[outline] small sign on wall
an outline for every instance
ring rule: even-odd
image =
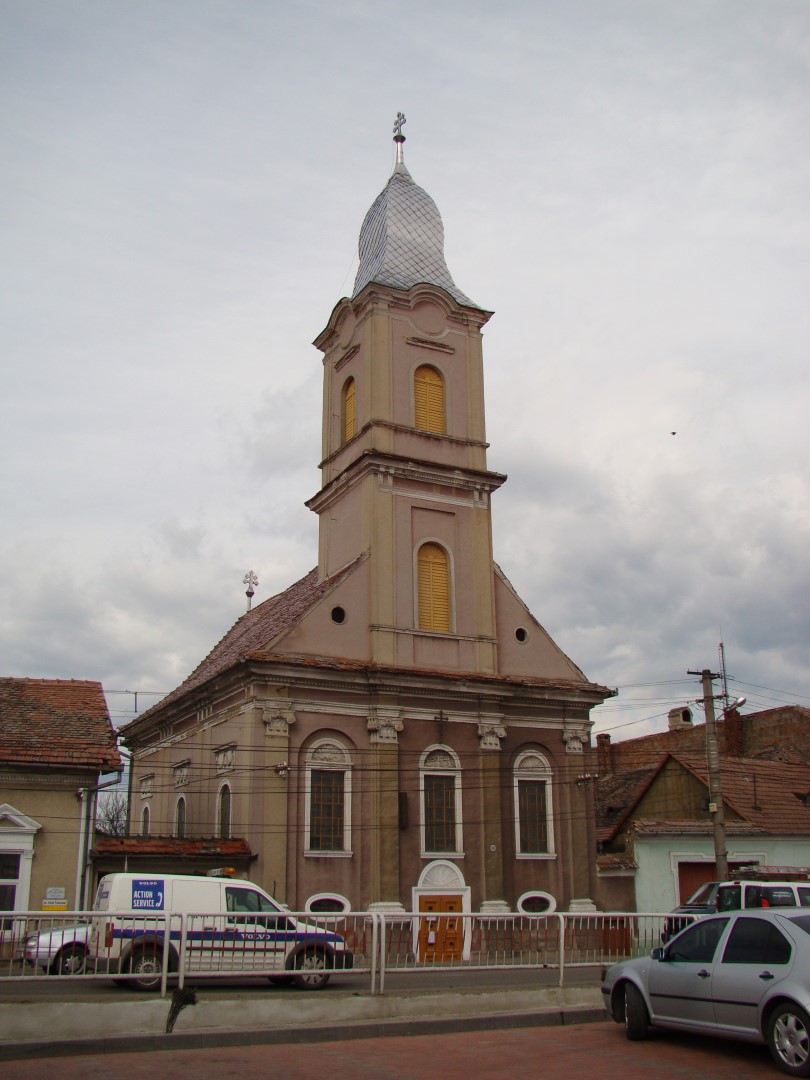
[[[42,902],[41,910],[46,911],[62,911],[67,910],[66,889],[63,887],[48,887],[45,891],[45,897]]]

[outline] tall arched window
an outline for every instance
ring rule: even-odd
[[[552,771],[546,758],[537,750],[528,750],[518,756],[514,766],[514,794],[516,853],[519,858],[539,858],[552,856],[555,851],[553,829],[551,787]]]
[[[184,797],[180,796],[177,801],[175,811],[175,836],[180,839],[185,838],[186,828],[186,801]]]
[[[348,442],[356,433],[356,384],[354,378],[350,377],[343,386],[342,395],[342,443]]]
[[[420,763],[421,845],[423,854],[460,854],[462,850],[461,791],[461,778],[459,761],[455,753],[447,746],[433,746],[425,752]]]
[[[149,805],[143,807],[141,818],[141,836],[146,837],[149,835],[150,825],[150,814]]]
[[[418,629],[450,632],[450,580],[448,555],[440,545],[431,542],[423,544],[419,549],[417,559],[418,593]]]
[[[220,788],[218,803],[218,836],[222,839],[230,839],[231,833],[231,790],[229,784],[225,784]]]
[[[436,369],[428,365],[422,365],[414,372],[414,407],[415,427],[425,431],[443,435],[446,431],[445,408],[445,391],[443,378]]]
[[[305,813],[306,847],[307,852],[333,855],[351,854],[351,761],[347,750],[335,740],[324,739],[312,746],[306,757],[305,793]]]

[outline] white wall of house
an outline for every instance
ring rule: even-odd
[[[668,912],[678,904],[678,862],[715,861],[712,837],[650,837],[635,837],[635,856],[638,867],[635,878],[636,903],[638,912]],[[810,866],[810,837],[760,837],[727,837],[727,847],[729,860],[750,860],[773,866]]]

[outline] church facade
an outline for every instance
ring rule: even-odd
[[[124,731],[132,756],[131,832],[150,836],[242,838],[249,852],[249,876],[293,909],[417,910],[429,901],[453,911],[544,910],[586,903],[596,890],[590,710],[612,692],[589,681],[542,629],[492,558],[491,496],[507,478],[488,469],[485,429],[482,330],[490,316],[457,288],[444,260],[442,219],[431,197],[413,181],[404,163],[402,125],[396,124],[396,168],[362,223],[358,274],[351,297],[340,300],[314,343],[324,355],[322,488],[306,503],[320,521],[318,564],[306,577],[243,615],[185,682]]]

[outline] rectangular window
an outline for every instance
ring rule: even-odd
[[[425,774],[424,779],[424,814],[425,850],[429,852],[456,852],[456,785],[454,776]]]
[[[337,770],[319,770],[313,769],[310,774],[310,801],[309,850],[336,851],[344,850],[344,772]]]
[[[17,854],[5,853],[0,853],[0,931],[12,929],[14,920],[1,918],[4,913],[15,911],[16,891],[19,880],[21,855]]]
[[[544,854],[549,851],[548,844],[546,798],[546,781],[528,780],[518,780],[518,801],[520,849],[521,854]]]

